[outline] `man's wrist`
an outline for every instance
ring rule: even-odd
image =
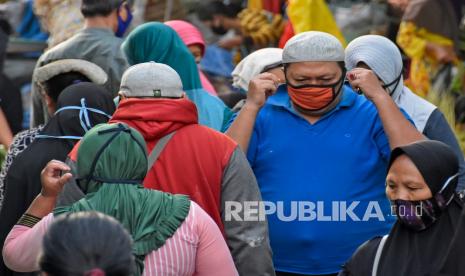
[[[39,198],[40,196],[41,200],[44,200],[52,202],[56,202],[58,197],[57,195],[52,195],[47,193],[43,191],[41,191],[39,195]]]
[[[371,100],[378,108],[378,106],[382,106],[388,102],[392,102],[393,100],[389,94],[385,91],[383,90],[378,91],[380,92],[375,93]]]
[[[262,107],[262,106],[259,105],[250,101],[246,100],[245,104],[244,105],[243,110],[248,110],[246,111],[258,113]]]

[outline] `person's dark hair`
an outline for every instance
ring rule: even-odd
[[[118,221],[111,217],[97,212],[81,212],[79,213],[72,213],[58,217],[46,233],[43,240],[43,252],[39,262],[40,267],[42,271],[52,276],[66,275],[67,276],[75,276],[92,275],[92,271],[101,271],[107,276],[128,276],[133,274],[135,270],[135,259],[132,253],[132,241],[129,234]]]
[[[235,18],[239,14],[242,9],[241,5],[235,3],[231,3],[227,5],[220,1],[215,1],[211,2],[206,2],[199,5],[196,11],[198,18],[202,21],[207,21],[212,20],[214,15],[221,15],[225,16],[229,18]]]
[[[59,96],[64,89],[71,85],[81,82],[91,82],[88,78],[82,74],[77,72],[69,72],[67,73],[63,73],[51,78],[43,84],[45,92],[54,102],[57,102]]]
[[[126,2],[129,4],[128,5],[132,6],[133,0],[82,0],[81,9],[81,13],[82,13],[84,17],[107,16],[114,11],[117,10],[122,3]]]

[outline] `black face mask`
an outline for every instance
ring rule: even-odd
[[[391,97],[392,96],[398,86],[400,82],[400,80],[403,74],[401,73],[397,78],[390,83],[386,84],[382,86],[384,90],[385,89],[388,89],[393,85],[395,84],[394,88],[391,91],[391,88],[389,93]]]
[[[391,203],[396,213],[398,220],[406,227],[414,231],[422,231],[432,226],[440,217],[445,209],[446,209],[453,199],[455,195],[455,189],[456,185],[448,185],[452,182],[457,180],[458,174],[456,174],[448,179],[439,192],[429,199],[419,201],[395,200]]]
[[[211,30],[216,34],[219,35],[223,35],[227,33],[229,31],[223,27],[225,26],[213,26],[212,28],[211,26]]]

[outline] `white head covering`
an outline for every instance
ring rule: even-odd
[[[324,32],[312,31],[304,32],[297,35],[290,39],[285,45],[283,53],[283,63],[310,62],[316,61],[325,62],[337,62],[344,61],[344,48],[338,39],[332,35]]]
[[[345,63],[348,70],[356,68],[358,63],[363,62],[386,84],[390,84],[401,76],[397,87],[393,84],[387,88],[392,94],[391,95],[396,104],[410,115],[416,126],[419,131],[423,131],[431,113],[437,108],[435,106],[417,95],[404,86],[402,74],[403,66],[401,54],[396,45],[388,39],[382,36],[374,35],[366,35],[357,38],[350,42],[346,49],[346,54]]]
[[[256,51],[252,53],[246,57],[237,65],[232,73],[233,81],[233,86],[247,91],[248,89],[249,83],[254,77],[263,72],[265,68],[270,66],[282,64],[282,56],[283,50],[279,48],[265,48]]]
[[[396,80],[401,74],[402,76],[403,64],[401,54],[396,45],[386,38],[378,35],[365,35],[355,39],[346,47],[346,58],[345,60],[347,69],[350,70],[356,68],[358,63],[363,62],[370,67],[385,84],[389,84]],[[394,95],[399,94],[403,89],[403,77],[401,77],[399,83],[393,92],[395,84],[387,88]]]

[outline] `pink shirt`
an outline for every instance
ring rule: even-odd
[[[228,248],[220,231],[214,222],[202,208],[192,201],[190,211],[185,220],[172,237],[168,239],[163,247],[145,256],[145,267],[143,275],[147,276],[190,275],[210,275],[227,276],[238,275]],[[14,271],[23,272],[39,271],[38,258],[41,250],[42,238],[54,219],[53,214],[49,214],[32,228],[19,225],[15,225],[6,239],[3,250],[3,257],[6,265]]]

